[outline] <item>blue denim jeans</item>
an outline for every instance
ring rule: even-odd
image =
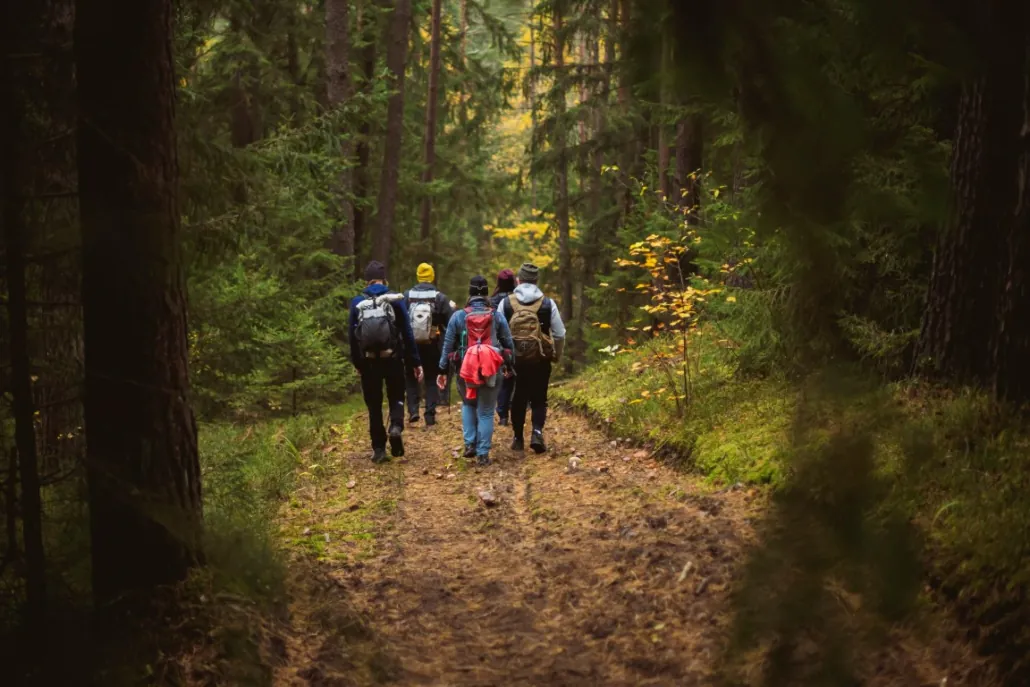
[[[477,388],[477,397],[472,402],[465,398],[466,386],[463,379],[458,378],[457,382],[462,401],[462,422],[464,441],[466,445],[475,444],[477,456],[487,456],[491,450],[494,427],[494,414],[498,397],[501,387],[501,377],[499,373],[493,387],[485,386]]]

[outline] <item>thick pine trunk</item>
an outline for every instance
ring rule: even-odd
[[[78,3],[75,21],[75,48],[79,96],[78,158],[83,248],[83,302],[85,354],[85,409],[94,595],[101,608],[128,592],[152,590],[155,586],[182,580],[200,555],[201,495],[196,426],[189,401],[186,299],[179,241],[178,182],[174,109],[174,67],[171,49],[171,0],[91,0]]]
[[[701,119],[699,115],[686,115],[677,122],[675,169],[675,184],[673,190],[677,203],[688,211],[687,220],[689,224],[695,225],[699,223],[701,203],[701,183],[700,170],[702,166],[703,144]]]
[[[460,0],[460,5],[459,9],[460,17],[459,19],[460,23],[460,60],[463,70],[466,65],[467,51],[468,13],[468,7],[467,0]],[[436,8],[439,4],[438,0],[434,0],[434,13],[436,13]]]
[[[1024,62],[1022,119],[1017,140],[1013,145],[1017,151],[1016,199],[1013,221],[1005,246],[1008,258],[1002,280],[998,309],[998,331],[993,343],[992,359],[993,367],[993,391],[997,397],[1019,402],[1030,401],[1030,67]],[[1025,35],[1024,44],[1030,46]]]
[[[622,189],[620,196],[620,215],[624,223],[632,206],[632,196],[630,190],[630,181],[636,157],[636,147],[635,132],[629,122],[632,108],[631,77],[628,65],[632,29],[631,20],[632,0],[619,0],[619,30],[618,40],[620,65],[619,70],[619,81],[617,96],[620,112],[624,119],[623,129],[621,133],[622,143],[619,178]]]
[[[929,373],[958,383],[989,383],[994,377],[995,359],[1007,359],[1004,351],[995,350],[997,333],[1016,323],[1000,320],[1002,291],[1019,287],[1006,275],[1009,236],[1016,228],[1016,211],[1025,182],[1020,181],[1020,164],[1024,111],[1026,36],[1022,21],[1023,9],[1002,0],[994,0],[979,7],[978,16],[983,23],[974,26],[983,58],[979,75],[964,86],[960,102],[951,173],[953,204],[952,216],[941,235],[935,256],[920,345],[920,360]]]
[[[672,187],[671,150],[670,131],[666,119],[667,113],[673,101],[673,96],[671,92],[672,48],[672,38],[668,29],[663,26],[661,30],[661,39],[658,76],[659,84],[659,105],[656,119],[657,133],[657,176],[658,189],[665,199],[672,200]]]
[[[350,0],[326,0],[326,31],[328,90],[329,107],[338,110],[351,98],[353,91],[350,60],[350,29],[349,14]],[[340,174],[338,191],[340,212],[339,223],[333,233],[330,248],[339,256],[353,258],[355,250],[354,206],[352,200],[352,139],[348,132],[338,132],[342,134],[339,153],[344,168]]]
[[[355,273],[358,274],[361,252],[364,239],[367,232],[370,200],[369,175],[371,125],[366,117],[361,125],[356,148],[355,168],[353,173],[354,207],[354,247]],[[371,91],[375,74],[377,26],[373,2],[366,0],[359,8],[358,22],[365,45],[360,53],[361,58],[362,78],[361,89],[366,93]]]
[[[388,100],[383,162],[373,242],[373,257],[388,266],[390,257],[392,236],[395,222],[400,165],[403,137],[404,84],[411,9],[410,0],[397,0],[394,5],[387,40],[386,67],[389,73],[389,87],[391,94]]]
[[[536,78],[535,74],[536,60],[536,33],[535,24],[536,18],[531,14],[530,18],[529,54],[528,98],[531,117],[530,146],[530,159],[536,159],[537,114],[536,107]],[[536,177],[531,170],[530,175],[531,203],[531,210],[535,212],[537,205],[537,198]]]
[[[424,157],[425,167],[422,178],[424,196],[421,205],[421,240],[428,241],[432,235],[432,197],[427,186],[433,182],[435,159],[435,147],[437,123],[437,109],[439,97],[439,81],[441,73],[441,22],[442,4],[441,0],[433,0],[431,14],[431,42],[427,100],[426,105],[426,122],[424,136]],[[464,28],[462,34],[462,59],[464,59]]]
[[[555,66],[556,92],[554,100],[554,147],[557,158],[557,164],[555,184],[555,205],[559,239],[559,267],[562,299],[561,303],[563,317],[568,321],[573,320],[573,281],[570,230],[569,204],[566,107],[567,87],[567,76],[565,72],[564,50],[565,46],[564,33],[563,1],[559,0],[553,8],[554,54]]]
[[[24,59],[14,59],[13,54],[25,55],[42,49],[35,31],[42,22],[29,3],[8,2],[1,14],[4,51],[0,65],[0,197],[2,201],[3,247],[6,260],[7,303],[9,323],[10,384],[13,401],[14,427],[21,495],[22,536],[25,555],[26,615],[30,628],[43,621],[46,605],[45,562],[42,529],[42,510],[32,388],[26,286],[26,199],[33,194],[33,151],[28,142],[29,92],[33,84]]]

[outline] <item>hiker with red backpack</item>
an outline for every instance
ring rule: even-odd
[[[446,329],[439,364],[441,370],[445,370],[449,362],[453,362],[459,371],[457,383],[462,401],[462,424],[466,458],[476,457],[478,466],[490,465],[495,406],[505,373],[504,369],[510,359],[513,344],[507,321],[499,312],[492,308],[488,299],[488,284],[484,277],[477,275],[470,280],[468,301],[465,308],[454,313]],[[447,382],[446,374],[438,374],[437,385],[442,390]]]
[[[519,269],[514,293],[502,302],[503,314],[509,326],[514,343],[515,372],[517,376],[510,411],[514,437],[510,448],[516,451],[524,451],[524,428],[527,411],[527,406],[531,406],[531,430],[530,447],[535,453],[543,453],[547,450],[543,434],[547,411],[547,396],[552,364],[560,359],[564,348],[566,330],[557,306],[550,298],[545,297],[537,285],[539,268],[531,263],[524,263]]]
[[[361,389],[369,415],[369,429],[373,451],[372,462],[382,463],[388,460],[385,450],[388,438],[393,457],[404,456],[402,436],[404,425],[405,362],[420,381],[424,375],[403,295],[391,292],[386,283],[386,268],[381,262],[371,261],[365,269],[366,288],[350,302],[349,335],[351,359],[361,378]],[[388,404],[389,430],[385,429],[383,423],[383,390],[385,385]]]
[[[424,418],[427,426],[434,425],[440,392],[435,385],[436,376],[447,370],[437,370],[435,366],[440,356],[440,348],[443,332],[446,328],[454,311],[455,304],[434,285],[435,269],[427,263],[421,263],[416,270],[418,283],[406,293],[408,309],[415,343],[424,367],[424,379],[420,381],[410,371],[406,378],[406,384],[409,425],[420,421],[420,394],[425,403]]]

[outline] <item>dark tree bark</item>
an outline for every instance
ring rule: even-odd
[[[410,0],[396,0],[387,37],[386,67],[390,74],[389,85],[391,95],[388,100],[383,162],[378,201],[375,232],[373,239],[373,257],[388,267],[391,249],[391,240],[395,223],[401,152],[403,140],[403,118],[406,57],[409,36],[411,8]]]
[[[433,0],[431,13],[431,37],[430,58],[426,112],[426,123],[424,137],[424,156],[425,168],[423,172],[422,180],[424,187],[421,208],[421,240],[426,241],[432,237],[432,197],[427,187],[433,181],[435,160],[435,148],[437,124],[437,112],[439,96],[439,82],[441,74],[441,22],[442,4],[441,0]],[[462,34],[462,59],[464,59],[464,28]]]
[[[326,0],[326,32],[328,88],[328,99],[331,108],[338,109],[351,98],[353,91],[350,60],[349,0]],[[338,191],[340,212],[339,223],[332,236],[331,248],[336,255],[353,258],[355,251],[355,237],[351,158],[353,150],[352,142],[348,132],[338,132],[342,134],[340,145],[340,158],[345,167],[340,175]]]
[[[460,5],[459,9],[460,15],[460,58],[463,69],[466,65],[467,49],[468,15],[468,7],[467,0],[460,0]],[[434,0],[434,5],[437,4],[437,0]]]
[[[75,48],[79,94],[78,156],[83,239],[83,307],[85,338],[85,409],[94,597],[102,609],[129,591],[151,591],[155,586],[182,580],[200,555],[201,495],[196,426],[189,399],[186,297],[180,250],[171,19],[172,0],[91,0],[78,3],[75,24]]]
[[[961,96],[951,172],[953,215],[941,235],[935,256],[920,344],[920,361],[931,374],[959,383],[991,383],[995,361],[1006,356],[995,349],[998,327],[1008,325],[998,321],[1001,294],[1003,289],[1022,288],[1001,278],[1009,264],[1006,254],[1009,237],[1016,228],[1017,209],[1026,182],[1019,177],[1024,113],[1026,38],[1022,4],[995,0],[981,3],[972,30],[982,61],[975,77],[965,84]]]
[[[690,225],[699,224],[701,201],[701,183],[700,170],[702,166],[703,147],[702,124],[700,115],[687,115],[677,122],[674,193],[678,204],[687,210],[687,220]]]
[[[557,158],[557,164],[555,184],[555,206],[559,240],[559,267],[562,298],[561,303],[564,318],[568,321],[574,320],[573,301],[573,282],[569,209],[568,172],[566,106],[567,88],[567,75],[565,71],[564,51],[565,47],[564,8],[564,0],[559,0],[553,7],[554,57],[556,85],[554,103],[554,148]]]
[[[671,147],[669,139],[669,125],[665,122],[666,113],[673,100],[672,88],[670,83],[672,67],[672,44],[673,38],[667,28],[663,26],[661,30],[661,46],[659,68],[659,115],[657,119],[658,137],[658,155],[657,168],[659,190],[664,198],[673,201],[671,158]]]
[[[529,21],[530,36],[529,53],[528,98],[531,117],[530,146],[530,159],[536,159],[537,116],[536,105],[536,80],[535,71],[536,33],[535,26],[536,18],[531,14]],[[535,212],[537,205],[536,176],[530,170],[531,206],[531,210]]]
[[[617,41],[620,55],[619,82],[617,92],[617,98],[622,116],[628,121],[631,113],[632,89],[631,77],[627,57],[630,51],[632,10],[632,0],[619,0],[619,29]],[[620,213],[623,223],[628,216],[632,205],[632,196],[629,188],[630,178],[636,157],[636,147],[635,132],[631,125],[624,125],[622,133],[622,146],[619,179],[622,189],[620,195]]]
[[[354,203],[354,245],[355,273],[357,273],[364,239],[367,232],[370,200],[369,185],[370,139],[372,131],[369,121],[366,117],[360,128],[356,149],[356,164],[353,175]],[[359,6],[359,15],[358,20],[364,44],[360,52],[362,81],[361,88],[365,93],[372,88],[375,71],[376,55],[377,22],[373,4],[370,0]]]
[[[1024,61],[1022,120],[1015,146],[1017,153],[1016,199],[1012,225],[1005,246],[1008,256],[999,296],[997,334],[993,342],[992,358],[993,368],[992,390],[997,397],[1018,402],[1030,401],[1030,66]],[[1024,42],[1030,49],[1030,43],[1024,35]]]
[[[26,260],[27,228],[25,224],[26,199],[33,194],[32,152],[27,142],[28,92],[31,82],[24,59],[14,59],[15,54],[27,55],[40,48],[36,33],[42,22],[31,3],[8,2],[2,14],[5,53],[0,68],[0,190],[3,204],[2,216],[7,288],[7,304],[10,328],[10,377],[15,425],[15,441],[20,479],[23,546],[25,554],[26,614],[30,627],[43,621],[46,604],[45,563],[42,531],[42,513],[29,348],[26,284]]]

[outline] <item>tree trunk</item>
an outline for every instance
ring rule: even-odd
[[[467,0],[460,0],[460,6],[459,10],[460,14],[460,60],[463,70],[466,66],[467,52],[468,12],[468,7]],[[440,4],[438,0],[434,0],[433,12],[435,17],[438,13],[438,8]],[[438,38],[433,41],[438,43]]]
[[[172,0],[92,0],[78,3],[75,21],[75,47],[79,100],[78,155],[83,244],[83,304],[85,355],[85,396],[93,590],[101,609],[127,592],[152,590],[155,586],[181,581],[200,556],[201,492],[196,426],[189,399],[186,297],[179,242],[178,179],[174,110],[174,66],[171,47]]]
[[[658,133],[657,156],[658,189],[664,198],[668,200],[674,200],[672,196],[672,172],[670,168],[671,148],[669,138],[669,127],[666,121],[666,114],[673,101],[670,82],[672,78],[671,73],[673,68],[672,51],[673,38],[666,27],[662,27],[661,34],[661,48],[659,70],[659,104],[657,120]]]
[[[619,29],[618,35],[620,70],[617,98],[621,113],[626,122],[623,126],[622,137],[622,153],[620,163],[619,180],[622,187],[620,196],[620,215],[624,223],[632,206],[632,196],[629,188],[636,150],[635,133],[629,119],[631,112],[631,75],[627,64],[630,51],[631,16],[632,0],[619,0]]]
[[[561,303],[564,318],[571,322],[574,316],[573,305],[573,283],[570,229],[568,185],[567,128],[566,115],[567,77],[565,70],[564,51],[565,45],[564,26],[563,22],[564,0],[560,0],[553,6],[554,51],[556,90],[554,101],[555,114],[554,135],[554,147],[557,157],[557,166],[555,184],[555,206],[559,237],[559,265],[562,299]]]
[[[31,2],[8,2],[2,14],[5,52],[0,67],[0,179],[4,249],[6,259],[7,303],[10,332],[10,377],[15,427],[15,439],[20,479],[23,547],[25,552],[26,612],[29,627],[38,628],[44,619],[46,604],[45,563],[42,530],[42,513],[29,348],[26,285],[26,252],[27,234],[25,222],[26,199],[34,194],[32,147],[27,144],[27,118],[32,115],[28,103],[32,79],[25,66],[26,60],[15,60],[14,54],[29,54],[42,48],[35,31],[41,22]]]
[[[390,74],[389,87],[391,94],[388,101],[382,172],[378,200],[375,234],[373,238],[373,257],[388,266],[390,257],[392,235],[395,221],[403,132],[404,82],[411,8],[410,0],[396,0],[390,21],[387,42],[386,67]]]
[[[363,118],[356,147],[356,165],[353,175],[354,197],[356,201],[354,205],[354,245],[355,275],[359,272],[361,251],[368,224],[369,184],[370,140],[372,129],[368,118]],[[365,12],[367,16],[361,17],[361,10],[374,4],[369,0],[359,6],[359,23],[365,44],[361,52],[362,78],[362,90],[366,93],[371,91],[375,74],[376,54],[376,22],[374,12]]]
[[[1019,403],[1030,401],[1030,67],[1024,57],[1022,92],[1021,123],[1013,146],[1018,154],[1016,182],[1016,199],[1012,225],[1005,245],[1008,255],[999,303],[997,332],[992,350],[993,374],[992,386],[995,396]],[[1028,38],[1025,34],[1022,41],[1030,48]]]
[[[701,119],[699,115],[686,115],[677,122],[675,183],[674,190],[677,203],[687,211],[687,222],[692,225],[697,225],[700,219],[701,197],[701,183],[700,170],[702,166],[703,144]]]
[[[422,178],[424,188],[421,209],[421,239],[425,242],[432,237],[432,197],[428,187],[432,183],[435,163],[435,148],[439,83],[441,68],[441,18],[442,4],[441,0],[432,0],[430,60],[426,109],[426,122],[424,138],[424,155],[425,167]],[[462,37],[464,52],[464,29]]]
[[[337,111],[337,117],[341,108],[352,97],[353,87],[351,76],[349,11],[350,0],[326,0],[326,32],[328,87],[328,97],[330,108]],[[340,174],[338,191],[340,212],[339,223],[332,236],[331,247],[334,253],[340,256],[353,259],[355,252],[354,206],[352,200],[352,142],[349,132],[337,130],[341,134],[340,159],[344,167]],[[353,274],[353,264],[348,273]]]
[[[1025,10],[1016,3],[994,0],[982,3],[977,14],[982,23],[974,25],[983,58],[980,74],[965,85],[961,96],[951,172],[953,213],[939,240],[933,266],[920,345],[920,361],[930,373],[958,383],[990,383],[996,359],[1008,364],[1004,351],[993,350],[998,330],[1014,323],[998,321],[1002,288],[1014,294],[1023,287],[1003,271],[1010,266],[1007,256],[1009,235],[1021,236],[1023,229],[1016,226],[1016,211],[1026,182],[1020,179],[1020,161],[1023,142],[1026,38],[1022,17]]]
[[[535,18],[531,13],[529,26],[530,32],[528,91],[528,95],[531,120],[530,158],[535,161],[537,148],[536,143],[537,127],[536,94],[535,60],[536,42]],[[531,210],[535,212],[537,204],[536,176],[530,170]]]

